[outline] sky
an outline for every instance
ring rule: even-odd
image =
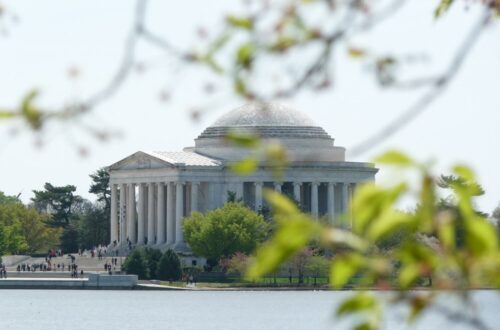
[[[158,49],[141,44],[137,56],[152,66],[135,72],[116,94],[84,117],[47,125],[40,136],[27,129],[22,121],[0,121],[0,191],[13,195],[20,193],[23,201],[28,202],[34,189],[41,189],[46,181],[58,185],[74,184],[83,197],[94,199],[88,192],[89,174],[101,167],[109,165],[139,150],[176,151],[193,144],[196,137],[219,116],[243,103],[229,93],[216,100],[207,100],[205,95],[191,85],[189,78],[204,75],[192,69],[177,69],[177,64],[166,59]],[[487,27],[447,91],[420,116],[381,144],[356,158],[349,158],[349,149],[380,129],[418,98],[422,91],[406,91],[381,89],[370,74],[366,63],[348,57],[342,47],[336,51],[334,88],[320,94],[305,92],[280,102],[306,113],[335,139],[335,144],[346,147],[348,160],[369,161],[376,155],[388,149],[401,149],[423,162],[433,161],[436,173],[446,173],[454,163],[465,163],[475,170],[487,193],[476,201],[481,210],[489,213],[500,203],[500,100],[498,96],[500,84],[500,22]],[[41,93],[37,102],[46,107],[56,107],[90,95],[104,86],[116,70],[123,53],[124,43],[133,18],[134,0],[78,0],[14,1],[0,0],[6,9],[18,17],[17,23],[8,18],[0,21],[0,28],[5,31],[0,40],[0,108],[16,106],[29,89],[37,88]],[[351,40],[350,45],[365,47],[374,52],[400,55],[418,53],[426,60],[412,68],[412,73],[423,75],[442,72],[478,14],[477,7],[467,8],[460,2],[440,20],[434,20],[433,13],[437,0],[411,1],[401,12],[366,35]],[[199,27],[216,28],[226,13],[236,8],[235,1],[205,1],[201,0],[169,1],[155,0],[152,4],[147,19],[152,28],[174,44],[185,49],[196,46],[196,32]],[[103,129],[117,136],[105,143],[95,140],[84,127]],[[384,185],[400,177],[390,169],[382,168],[376,180]],[[188,110],[210,102],[210,110],[194,122]],[[167,103],[159,100],[163,90],[175,88]],[[71,79],[67,74],[74,68],[78,69],[78,79]]]

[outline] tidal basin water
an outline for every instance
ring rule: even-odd
[[[349,329],[349,322],[336,320],[333,315],[334,308],[344,298],[353,292],[294,291],[103,291],[30,290],[0,290],[0,329],[180,329],[187,330],[212,329]],[[405,308],[393,308],[385,312],[384,329],[470,329],[431,312],[424,315],[421,321],[411,326],[404,324]],[[500,292],[492,291],[476,291],[473,295],[477,310],[484,321],[492,329],[500,329]],[[450,297],[442,297],[441,303],[460,311],[459,303]],[[378,294],[387,299],[389,294]]]

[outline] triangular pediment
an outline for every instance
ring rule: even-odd
[[[113,164],[108,167],[109,170],[135,170],[146,169],[167,168],[171,168],[175,165],[167,161],[154,156],[150,154],[145,152],[139,151]]]

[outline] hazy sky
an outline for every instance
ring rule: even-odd
[[[48,125],[42,134],[43,147],[36,147],[36,137],[19,122],[0,122],[0,190],[8,194],[22,193],[22,200],[28,201],[34,189],[41,189],[46,181],[57,185],[72,184],[78,186],[78,193],[88,198],[89,174],[100,167],[109,165],[139,150],[176,151],[193,144],[193,139],[218,116],[243,103],[232,97],[218,99],[213,110],[194,123],[186,110],[205,102],[205,96],[184,79],[197,73],[189,68],[172,77],[172,64],[156,49],[141,44],[139,58],[155,65],[140,73],[133,74],[118,94],[80,121]],[[7,29],[7,36],[0,37],[0,107],[14,107],[26,92],[35,87],[41,90],[40,104],[49,107],[67,103],[76,97],[84,97],[104,86],[116,69],[122,54],[124,41],[131,25],[134,1],[48,0],[44,1],[2,0],[5,6],[19,16],[20,22],[15,24],[8,19],[0,20],[1,26]],[[486,30],[448,91],[421,116],[377,148],[353,160],[366,161],[382,151],[391,148],[403,149],[419,160],[436,160],[436,171],[445,171],[455,162],[467,163],[476,170],[487,194],[477,201],[483,211],[490,212],[500,201],[500,96],[500,22]],[[305,93],[282,102],[306,113],[335,139],[335,143],[348,149],[379,129],[419,97],[420,93],[383,90],[372,80],[365,63],[345,57],[345,49],[340,48],[336,59],[334,89],[321,94]],[[424,75],[440,72],[477,16],[477,8],[467,9],[460,3],[440,21],[433,20],[433,10],[438,0],[414,0],[396,16],[369,34],[351,41],[353,45],[366,47],[375,52],[401,55],[411,53],[424,54],[428,61],[416,65],[412,72]],[[195,30],[200,26],[211,28],[236,1],[158,1],[153,1],[148,20],[154,29],[179,46],[188,49],[196,44]],[[81,128],[82,124],[121,132],[121,137],[106,143],[97,142]],[[161,90],[174,86],[176,90],[169,102],[159,102]],[[377,177],[378,182],[391,181],[393,173],[383,169]],[[79,67],[80,77],[75,81],[68,78],[68,68]],[[88,157],[82,157],[78,151],[82,145],[89,148]]]

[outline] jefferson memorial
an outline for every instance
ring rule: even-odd
[[[261,210],[265,204],[262,191],[264,187],[275,189],[295,199],[303,209],[316,217],[327,217],[332,221],[338,220],[338,215],[347,211],[352,193],[358,183],[374,180],[377,170],[371,163],[349,162],[345,160],[345,148],[334,145],[334,139],[323,129],[304,114],[275,103],[249,103],[227,113],[217,120],[196,138],[194,147],[187,147],[182,151],[167,152],[163,151],[148,152],[139,151],[109,166],[111,193],[111,242],[115,242],[122,246],[129,243],[154,246],[158,248],[170,247],[180,252],[190,250],[184,241],[181,224],[184,217],[195,211],[205,212],[222,206],[231,194],[256,211]],[[286,148],[288,163],[280,182],[263,166],[251,174],[244,176],[234,173],[231,169],[231,164],[247,156],[250,151],[227,142],[227,133],[232,131],[257,134],[265,144],[279,142]]]

